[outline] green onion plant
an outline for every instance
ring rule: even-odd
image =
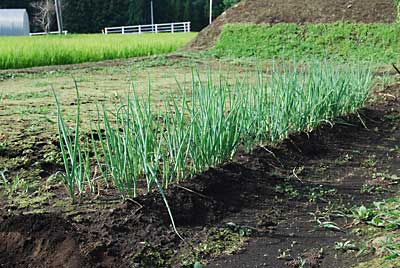
[[[309,132],[322,123],[331,122],[334,117],[356,112],[367,100],[372,81],[372,72],[368,65],[337,65],[327,61],[310,63],[282,62],[275,63],[267,70],[258,70],[253,74],[232,80],[222,76],[215,77],[210,71],[204,76],[194,69],[192,73],[192,82],[190,88],[178,86],[179,93],[170,97],[160,106],[156,106],[151,98],[151,87],[150,82],[147,96],[137,96],[134,86],[125,101],[112,113],[102,105],[98,110],[96,129],[92,130],[90,143],[96,158],[97,167],[106,183],[118,190],[122,198],[136,197],[139,191],[151,192],[157,189],[162,195],[175,229],[171,212],[164,191],[170,185],[181,181],[230,160],[241,146],[249,150],[259,145],[271,142],[275,143],[287,138],[290,134],[303,131]],[[79,95],[77,91],[78,101],[74,139],[63,121],[60,105],[57,98],[60,144],[65,166],[65,177],[64,182],[71,196],[82,192],[85,182],[91,190],[94,184],[90,177],[88,155],[81,145],[79,135],[80,108]],[[98,136],[99,142],[94,142],[94,135]]]
[[[88,143],[86,142],[81,145],[80,136],[80,98],[78,88],[75,81],[75,85],[77,100],[77,107],[75,123],[75,127],[72,131],[67,127],[62,115],[60,103],[53,89],[53,92],[57,107],[57,114],[58,130],[59,142],[63,160],[65,171],[63,175],[63,180],[69,194],[74,202],[76,194],[81,194],[85,191],[85,186],[88,185],[91,191],[95,191],[91,177],[89,152]]]

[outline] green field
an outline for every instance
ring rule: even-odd
[[[368,24],[346,23],[324,24],[312,24],[302,25],[281,23],[273,25],[233,24],[225,26],[223,31],[212,52],[219,57],[254,57],[266,59],[270,59],[275,57],[294,58],[328,58],[343,61],[371,61],[383,63],[391,63],[399,60],[400,46],[400,28],[398,24]]]
[[[161,34],[129,35],[107,35],[95,34],[79,35],[57,36],[14,37],[0,37],[0,69],[13,69],[40,66],[70,64],[124,58],[153,55],[172,52],[185,44],[195,36],[195,33],[165,33]]]

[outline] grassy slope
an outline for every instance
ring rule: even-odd
[[[334,58],[340,60],[356,60],[360,59],[388,63],[399,60],[400,26],[395,24],[368,24],[346,23],[324,24],[313,24],[301,25],[280,23],[282,24],[268,25],[236,24],[226,25],[215,47],[212,51],[218,56],[272,58],[278,56],[282,56],[286,58],[299,57],[304,58],[315,57]]]
[[[174,51],[185,44],[195,36],[195,33],[165,33],[161,34],[127,35],[103,35],[99,34],[56,36],[18,37],[0,37],[0,69],[5,69],[20,68],[51,65],[72,64],[85,62],[153,55],[158,54],[166,53]]]

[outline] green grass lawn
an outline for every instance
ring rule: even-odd
[[[125,35],[111,35],[93,34],[81,35],[53,36],[15,37],[0,37],[0,69],[7,69],[54,65],[71,64],[96,61],[152,55],[172,52],[182,46],[195,37],[196,33],[165,33],[161,34]]]

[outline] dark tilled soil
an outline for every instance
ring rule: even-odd
[[[312,133],[308,138],[300,135],[284,142],[284,145],[274,151],[278,158],[285,158],[284,167],[304,167],[303,171],[296,177],[293,172],[295,188],[302,193],[299,198],[270,200],[263,197],[241,212],[228,215],[222,221],[231,221],[241,225],[252,226],[260,226],[260,219],[266,219],[269,223],[272,216],[277,213],[282,220],[273,228],[271,233],[264,233],[250,240],[246,248],[241,252],[233,256],[226,256],[212,262],[206,267],[269,267],[273,268],[284,267],[301,267],[299,257],[306,261],[305,267],[350,267],[366,257],[357,258],[355,254],[343,253],[334,250],[335,242],[347,240],[357,241],[357,237],[353,235],[348,227],[351,220],[339,217],[330,217],[342,230],[336,231],[318,228],[315,218],[312,214],[321,215],[325,212],[336,213],[338,208],[350,208],[355,205],[367,204],[384,196],[370,193],[360,193],[360,188],[378,172],[387,172],[387,174],[400,174],[400,155],[390,153],[390,149],[398,146],[400,139],[400,122],[387,120],[387,114],[394,111],[398,115],[400,110],[398,99],[392,96],[393,92],[398,95],[400,87],[396,89],[392,87],[384,102],[370,106],[359,113],[364,119],[368,129],[364,128],[358,119],[346,121],[352,126],[336,125],[333,129],[322,128]],[[336,189],[335,194],[327,195],[316,202],[310,202],[308,191],[317,193],[315,185],[322,185],[327,189]],[[259,151],[253,159],[269,153]],[[390,191],[395,192],[395,186],[389,186]],[[288,192],[286,196],[290,196],[294,193]],[[281,253],[286,251],[288,256]]]
[[[239,4],[231,8],[218,17],[211,25],[201,31],[194,41],[193,41],[184,48],[190,50],[200,50],[207,49],[213,46],[222,30],[223,26],[228,23],[254,23],[259,24],[266,23],[271,24],[284,22],[287,23],[328,23],[342,21],[369,23],[393,23],[396,19],[396,9],[392,0],[334,0],[330,1],[324,0],[242,0]]]
[[[22,215],[14,216],[0,222],[0,256],[1,262],[0,267],[80,267],[84,266],[85,259],[81,254],[79,250],[79,235],[75,232],[73,227],[62,218],[56,215],[41,215],[37,215],[23,216]]]
[[[334,127],[325,124],[310,134],[295,135],[278,145],[259,148],[250,154],[238,153],[235,160],[220,167],[211,169],[187,182],[169,189],[167,196],[179,230],[188,242],[196,243],[199,234],[214,226],[224,226],[230,222],[241,228],[252,229],[252,233],[244,249],[232,256],[223,256],[216,260],[210,260],[208,267],[300,267],[296,261],[299,255],[308,262],[305,267],[344,268],[359,261],[354,254],[337,252],[333,248],[335,241],[355,239],[348,228],[348,219],[333,216],[329,219],[337,223],[340,231],[319,228],[312,213],[320,217],[326,212],[343,211],[355,205],[366,204],[389,195],[396,189],[395,185],[384,187],[389,190],[383,193],[359,193],[362,186],[373,177],[373,173],[400,174],[399,152],[392,149],[399,145],[400,137],[399,106],[400,87],[398,83],[375,96],[378,100],[354,116],[338,119]],[[111,193],[101,200],[86,201],[75,210],[65,211],[50,205],[44,208],[47,212],[21,210],[5,205],[0,209],[0,267],[132,267],[146,256],[146,267],[181,267],[172,264],[187,247],[170,228],[170,221],[160,194],[154,193],[121,203]]]

